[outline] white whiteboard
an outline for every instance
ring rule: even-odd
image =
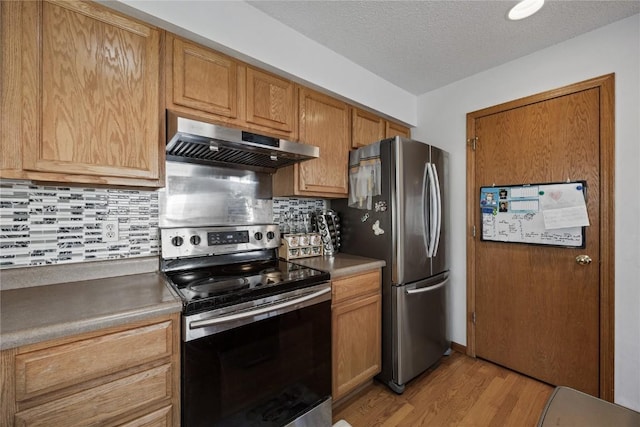
[[[550,223],[548,214],[546,224],[544,208],[549,206],[549,196],[553,196],[552,203],[557,198],[560,202],[564,194],[565,199],[578,194],[579,198],[573,197],[573,201],[581,201],[586,215],[586,208],[584,204],[585,182],[572,182],[559,184],[540,184],[521,186],[503,186],[481,187],[480,195],[481,219],[481,240],[504,242],[549,245],[567,247],[583,248],[585,244],[585,225],[558,228]],[[563,210],[558,210],[554,212],[567,212],[567,224],[573,223],[588,224],[588,218],[579,220],[570,216],[577,207],[572,205]],[[546,210],[547,214],[554,211]]]

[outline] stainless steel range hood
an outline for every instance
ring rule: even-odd
[[[319,157],[319,147],[275,138],[195,120],[181,116],[169,110],[167,114],[168,141],[166,147],[167,160],[206,164],[271,173],[279,168],[303,161]]]

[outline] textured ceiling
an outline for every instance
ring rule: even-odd
[[[451,0],[401,1],[247,1],[247,3],[300,33],[411,93],[419,95],[480,72],[640,12],[640,0],[616,1],[548,0],[536,15],[520,21],[507,21],[506,14],[515,1]]]

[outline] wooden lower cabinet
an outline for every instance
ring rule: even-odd
[[[0,424],[4,426],[86,426],[90,425],[113,426],[179,426],[179,345],[179,314],[168,316],[62,339],[2,351],[2,416]]]
[[[335,403],[372,379],[381,369],[381,281],[380,270],[369,272],[342,278],[332,281],[332,394]]]

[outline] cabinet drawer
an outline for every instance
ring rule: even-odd
[[[171,405],[169,405],[151,413],[138,418],[132,421],[122,425],[121,427],[168,427],[172,426],[172,412],[173,410]]]
[[[96,378],[139,365],[164,357],[169,357],[172,352],[172,322],[164,322],[101,336],[17,355],[15,360],[16,372],[16,400],[20,401]]]
[[[380,271],[376,270],[371,272],[342,278],[332,281],[332,303],[335,304],[348,299],[358,296],[378,292],[380,289],[381,284]]]
[[[141,409],[145,406],[166,399],[167,403],[171,397],[172,383],[171,364],[167,364],[145,371],[60,399],[15,414],[15,427],[32,426],[63,426],[67,427],[104,424],[113,419],[133,411]]]

